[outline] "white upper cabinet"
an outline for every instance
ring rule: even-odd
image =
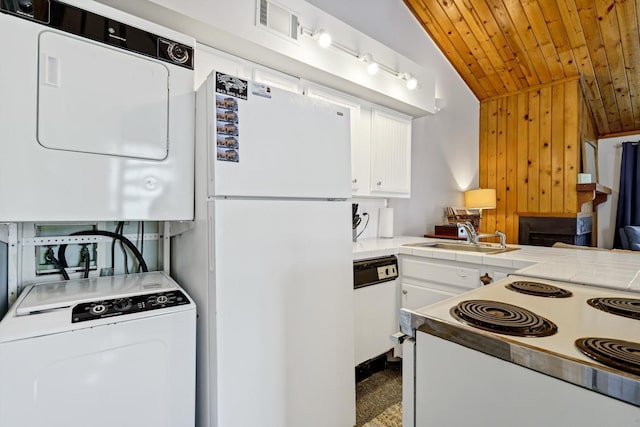
[[[300,79],[265,67],[255,66],[253,69],[253,73],[252,80],[270,86],[275,87],[292,92],[300,93],[299,84]]]
[[[308,96],[331,102],[350,109],[351,113],[352,196],[357,197],[365,196],[386,197],[410,197],[411,179],[411,118],[401,113],[373,105],[368,102],[337,91],[304,81],[304,92]]]
[[[389,197],[409,197],[411,189],[411,118],[400,113],[374,106],[371,113],[371,194]]]
[[[364,117],[363,111],[361,107],[360,100],[330,89],[306,82],[305,85],[305,93],[307,96],[333,103],[349,109],[350,113],[351,135],[351,182],[353,195],[357,195],[368,194],[369,188],[369,134],[368,117]]]

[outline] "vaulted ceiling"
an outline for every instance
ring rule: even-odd
[[[640,0],[403,0],[480,101],[497,96],[579,75],[584,96],[591,110],[599,136],[623,133],[640,132],[640,40],[638,30],[640,15]]]

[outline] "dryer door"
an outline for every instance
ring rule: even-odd
[[[169,71],[167,67],[158,62],[71,36],[45,31],[40,34],[39,42],[38,113],[37,122],[38,141],[42,146],[52,149],[155,160],[161,160],[168,156]]]

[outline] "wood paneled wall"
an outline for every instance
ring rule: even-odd
[[[592,120],[584,118],[590,115],[580,91],[578,78],[571,78],[552,84],[539,86],[518,92],[485,100],[480,103],[479,188],[495,188],[497,195],[497,209],[484,210],[481,227],[482,232],[506,231],[508,243],[518,243],[518,214],[543,214],[551,216],[571,216],[579,211],[576,188],[577,178],[580,168],[581,134],[593,131]]]

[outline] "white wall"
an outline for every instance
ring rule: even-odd
[[[308,0],[313,4],[432,71],[434,75],[436,96],[442,100],[442,110],[434,115],[414,119],[412,131],[412,195],[410,199],[389,199],[388,206],[394,208],[394,234],[420,235],[433,230],[433,225],[443,223],[443,208],[449,205],[462,206],[462,191],[471,188],[477,188],[478,182],[479,124],[479,102],[401,0]]]
[[[615,226],[619,189],[621,160],[622,150],[621,143],[631,141],[637,142],[640,138],[640,135],[628,136],[602,139],[598,140],[598,167],[599,183],[612,189],[612,194],[605,203],[598,206],[598,246],[605,248],[612,248],[614,236],[616,231]]]

